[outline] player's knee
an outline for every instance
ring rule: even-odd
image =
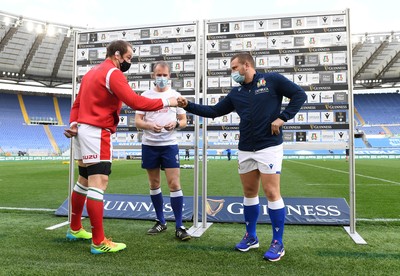
[[[103,175],[107,175],[107,176],[111,174],[111,163],[109,162],[101,162],[96,164],[88,166],[87,169],[87,175],[89,176],[99,174]]]
[[[174,191],[181,190],[181,186],[179,181],[177,178],[176,180],[168,181],[168,186],[170,191]]]

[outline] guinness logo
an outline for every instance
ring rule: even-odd
[[[222,210],[225,200],[223,199],[207,199],[206,204],[206,213],[211,216],[215,216],[217,214]]]

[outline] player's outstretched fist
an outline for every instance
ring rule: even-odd
[[[182,97],[178,97],[177,102],[178,100],[178,106],[183,108],[187,106],[188,104],[188,100],[185,98],[181,96]]]

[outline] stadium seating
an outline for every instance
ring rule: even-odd
[[[70,139],[66,138],[63,133],[64,133],[64,130],[65,126],[50,125],[49,127],[53,136],[54,139],[57,144],[59,149],[61,153],[63,153],[69,150],[70,146]]]
[[[400,146],[400,139],[382,138],[369,138],[368,141],[374,149],[375,148],[390,148],[394,147],[398,148]],[[394,140],[399,140],[399,142],[396,143]]]
[[[58,147],[58,150],[53,147],[45,131],[43,125],[27,125],[24,120],[21,110],[17,94],[0,93],[0,111],[2,115],[0,118],[0,124],[2,128],[2,134],[0,137],[0,146],[3,151],[15,154],[20,150],[32,153],[44,154],[48,155],[55,154],[59,154],[68,151],[70,144],[70,140],[65,138],[63,134],[65,126],[69,121],[69,115],[71,104],[71,99],[66,96],[57,98],[61,116],[64,125],[62,126],[56,124],[48,126],[52,136]],[[357,129],[363,131],[366,135],[367,139],[366,143],[360,138],[355,139],[355,147],[359,148],[378,147],[376,148],[389,147],[399,147],[398,142],[394,142],[387,137],[377,138],[368,138],[368,136],[384,135],[389,136],[393,136],[400,135],[400,94],[396,93],[385,93],[383,94],[355,94],[354,98],[355,106],[359,115],[366,124],[362,125],[361,121],[356,116],[356,121]],[[24,102],[28,116],[31,118],[47,118],[47,120],[54,119],[57,124],[57,119],[54,105],[53,96],[45,96],[23,95],[22,98]]]
[[[400,125],[396,126],[387,126],[387,127],[390,131],[393,135],[394,134],[400,135]]]
[[[20,151],[26,152],[30,154],[48,155],[59,154],[52,145],[46,133],[43,125],[27,125],[24,120],[18,100],[18,96],[14,94],[10,94],[0,93],[0,111],[2,115],[0,118],[0,123],[2,130],[0,137],[0,145],[3,152],[14,154]],[[28,114],[34,114],[39,118],[55,118],[54,106],[52,97],[46,96],[23,96],[23,99],[27,98],[27,101],[23,100]],[[56,141],[60,150],[67,150],[69,147],[69,140],[65,138],[61,139],[64,127],[58,126],[51,126],[52,135]],[[68,117],[64,119],[68,121]]]
[[[383,94],[355,94],[354,97],[355,107],[358,111],[361,116],[368,125],[381,124],[400,124],[400,94],[396,93],[385,93]]]
[[[60,110],[61,115],[64,125],[68,125],[69,121],[69,117],[71,106],[71,97],[59,97],[58,99],[58,103]]]
[[[56,116],[52,97],[46,96],[24,95],[23,98],[26,109],[29,117],[33,124],[35,121],[52,123],[57,124],[57,120]]]
[[[385,134],[384,129],[380,126],[371,126],[370,125],[366,126],[359,127],[357,128],[361,130],[367,135],[381,135]]]
[[[366,145],[362,139],[363,138],[357,138],[354,140],[354,144],[356,148],[365,148],[366,146]]]

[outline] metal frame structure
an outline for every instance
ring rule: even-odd
[[[79,28],[68,26],[60,26],[65,30],[58,35],[57,42],[45,42],[47,37],[44,33],[30,34],[23,30],[24,24],[28,19],[6,13],[0,12],[0,18],[11,17],[13,21],[10,26],[2,23],[3,34],[0,31],[0,69],[0,81],[4,80],[19,84],[29,81],[33,81],[48,87],[55,87],[62,84],[72,84],[72,92],[71,103],[76,98],[77,83],[76,79],[77,73],[76,61],[77,35]],[[347,55],[348,65],[349,97],[349,180],[350,185],[349,189],[350,197],[351,219],[350,227],[344,228],[358,245],[367,243],[356,233],[356,207],[354,141],[353,82],[361,81],[355,86],[372,87],[377,87],[390,81],[395,86],[400,80],[400,70],[397,66],[400,61],[400,55],[397,54],[391,58],[383,69],[374,76],[375,81],[369,82],[370,78],[364,79],[362,74],[384,50],[390,43],[389,39],[400,39],[399,32],[393,32],[383,40],[381,45],[374,51],[366,62],[353,72],[353,63],[354,55],[361,51],[363,42],[359,41],[352,49],[350,30],[347,34],[348,48]],[[207,120],[204,121],[203,133],[202,158],[203,163],[202,174],[202,226],[198,224],[199,189],[198,185],[199,175],[199,119],[196,115],[195,122],[195,137],[196,141],[194,146],[195,154],[194,197],[194,224],[192,230],[192,235],[199,236],[212,224],[207,223],[206,207],[207,193]],[[69,187],[67,194],[71,194],[74,183],[74,169],[73,144],[71,140]],[[199,57],[196,63],[196,70],[206,76],[207,70],[203,63],[202,71]],[[196,84],[196,102],[199,102],[200,81],[197,77]],[[207,84],[203,80],[202,89],[204,103],[207,96]],[[45,31],[49,25],[37,20],[29,20],[45,27]],[[350,15],[347,8],[346,15],[349,29]],[[205,59],[206,51],[204,43],[203,48],[203,58]],[[385,74],[391,70],[390,78],[385,78]],[[73,54],[69,54],[73,44],[75,44]],[[200,56],[200,47],[197,47],[197,55]],[[18,44],[13,40],[20,40],[24,42]],[[197,36],[199,33],[199,26],[197,22]],[[48,60],[54,60],[50,67]],[[42,56],[43,51],[47,52],[47,56]],[[68,66],[71,58],[73,66]],[[72,70],[72,78],[68,77]],[[378,81],[383,79],[387,81]],[[205,29],[203,35],[205,36]]]

